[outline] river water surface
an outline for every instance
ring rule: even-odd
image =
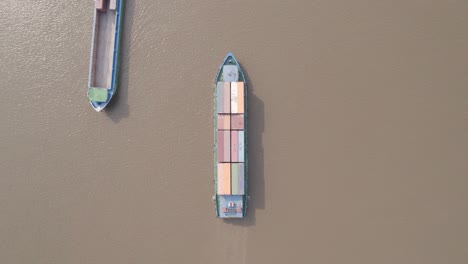
[[[468,161],[468,1],[384,0],[380,1],[310,0],[287,1],[265,0],[215,0],[125,1],[119,93],[102,113],[96,113],[86,101],[94,1],[2,0],[0,6],[0,256],[1,263],[113,263],[248,263],[413,264],[468,263],[468,257]],[[220,63],[230,50],[237,57],[248,77],[250,205],[246,219],[227,221],[215,218],[213,203],[213,83]]]

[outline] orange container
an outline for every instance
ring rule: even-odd
[[[224,115],[218,114],[218,118],[217,122],[218,130],[229,130],[231,126],[230,123],[231,120],[230,115]]]
[[[229,163],[218,163],[217,178],[217,194],[222,195],[230,195],[231,193],[231,164]]]

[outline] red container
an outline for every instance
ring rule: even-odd
[[[217,156],[218,162],[230,162],[230,131],[218,131],[217,146]]]
[[[237,162],[238,160],[238,132],[236,131],[231,131],[231,162]]]
[[[244,114],[233,114],[231,117],[231,129],[242,130],[244,129]]]

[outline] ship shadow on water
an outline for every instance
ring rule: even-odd
[[[131,43],[131,34],[134,22],[133,17],[135,9],[135,1],[123,1],[124,5],[123,8],[123,18],[121,30],[122,30],[120,54],[120,61],[118,85],[116,92],[111,100],[104,110],[103,110],[106,114],[114,123],[118,123],[121,119],[129,117],[128,93],[129,73],[129,54]]]
[[[265,208],[265,192],[264,169],[264,151],[263,144],[264,122],[264,103],[254,94],[255,90],[246,70],[240,62],[239,64],[243,70],[247,86],[247,102],[248,120],[247,127],[248,131],[247,138],[248,162],[248,194],[250,198],[248,201],[247,213],[244,219],[233,219],[225,218],[223,219],[225,223],[242,226],[251,226],[256,224],[256,210]]]

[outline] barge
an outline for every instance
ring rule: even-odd
[[[247,111],[246,97],[247,93],[246,81],[244,75],[240,66],[232,53],[229,53],[223,62],[220,68],[215,81],[214,134],[215,139],[214,150],[214,175],[215,194],[213,198],[215,204],[216,216],[219,218],[244,218],[246,214],[247,204]]]
[[[123,0],[95,0],[94,21],[93,33],[91,51],[90,65],[87,96],[91,105],[98,113],[109,103],[116,91],[118,83],[118,76],[119,56],[123,7]]]

